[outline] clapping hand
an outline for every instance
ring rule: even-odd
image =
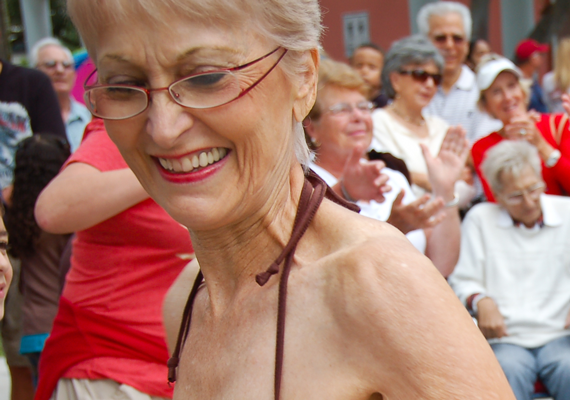
[[[385,199],[383,194],[390,191],[391,187],[387,185],[389,177],[380,171],[385,167],[384,162],[378,160],[372,161],[368,161],[364,159],[366,149],[362,147],[355,147],[352,152],[345,165],[341,181],[346,191],[352,199],[367,201],[374,200],[380,203],[384,201]]]
[[[401,190],[393,202],[390,215],[387,222],[399,229],[404,234],[417,229],[425,229],[434,227],[442,221],[446,214],[441,212],[444,206],[444,201],[440,198],[430,201],[431,197],[428,193],[418,199],[406,205],[401,204],[405,194],[405,190]]]
[[[421,144],[422,152],[426,161],[429,179],[435,195],[444,197],[446,201],[451,201],[453,197],[455,183],[460,177],[464,169],[466,160],[469,153],[469,143],[466,137],[465,130],[460,126],[450,126],[444,139],[437,157],[433,157],[426,145]]]

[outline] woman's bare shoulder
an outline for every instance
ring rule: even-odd
[[[394,229],[358,218],[347,217],[349,222],[357,223],[358,228],[343,228],[344,221],[336,222],[341,225],[340,234],[348,238],[316,263],[318,272],[327,284],[322,286],[324,305],[337,323],[339,343],[334,346],[340,354],[374,390],[384,394],[389,398],[415,398],[436,399],[467,398],[473,393],[482,393],[489,398],[508,398],[512,397],[495,397],[496,393],[508,393],[508,387],[502,379],[500,369],[488,345],[442,276],[428,259],[414,248],[404,236]],[[456,382],[448,388],[440,382]],[[473,365],[477,365],[477,373],[473,374]]]
[[[169,351],[174,349],[182,318],[183,311],[188,299],[191,290],[199,271],[199,266],[197,260],[195,259],[184,268],[167,293],[163,305],[163,316]]]

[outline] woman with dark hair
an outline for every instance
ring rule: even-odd
[[[466,64],[474,71],[484,55],[491,53],[491,49],[489,43],[484,39],[479,38],[477,39],[473,39],[469,44],[469,51],[467,57]]]
[[[20,143],[15,156],[15,165],[13,189],[11,204],[6,213],[5,222],[10,239],[10,255],[21,260],[20,288],[23,295],[22,317],[23,335],[21,343],[20,352],[29,358],[36,376],[38,360],[53,323],[58,307],[60,288],[59,265],[61,256],[70,235],[53,234],[43,231],[38,225],[34,217],[34,208],[37,197],[47,184],[55,177],[70,154],[70,147],[65,140],[51,134],[40,134],[27,138]]]

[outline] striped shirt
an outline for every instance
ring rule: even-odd
[[[501,122],[488,116],[487,114],[480,111],[477,106],[477,102],[480,94],[476,84],[475,75],[467,66],[463,65],[460,77],[447,94],[443,90],[440,86],[429,105],[424,110],[425,115],[434,115],[438,116],[446,121],[451,125],[461,125],[466,131],[467,137],[471,144],[480,138],[500,129],[503,126]]]

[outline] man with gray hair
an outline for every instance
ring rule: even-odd
[[[467,215],[462,225],[461,250],[459,261],[449,281],[456,294],[477,319],[480,330],[488,340],[518,400],[532,400],[535,382],[539,377],[555,400],[570,399],[570,259],[567,248],[570,237],[570,198],[543,194],[545,186],[541,176],[541,164],[536,148],[524,141],[504,141],[490,150],[481,168],[499,204],[483,203],[475,206]]]
[[[67,47],[63,46],[61,42],[55,38],[47,37],[37,42],[33,47],[31,51],[31,64],[49,76],[58,98],[62,118],[65,124],[67,137],[72,152],[78,148],[81,142],[86,125],[91,121],[91,114],[86,107],[79,103],[71,96],[71,92],[74,86],[76,77],[74,61],[72,54]]]
[[[501,128],[501,123],[491,118],[478,110],[476,105],[479,95],[475,80],[475,74],[464,64],[468,53],[469,41],[471,37],[472,21],[469,9],[464,4],[448,1],[439,1],[424,5],[420,10],[417,17],[417,22],[420,33],[428,37],[439,50],[445,61],[442,82],[430,104],[426,107],[425,112],[430,115],[436,115],[442,118],[452,125],[460,125],[466,130],[468,138],[472,144],[477,139]]]

